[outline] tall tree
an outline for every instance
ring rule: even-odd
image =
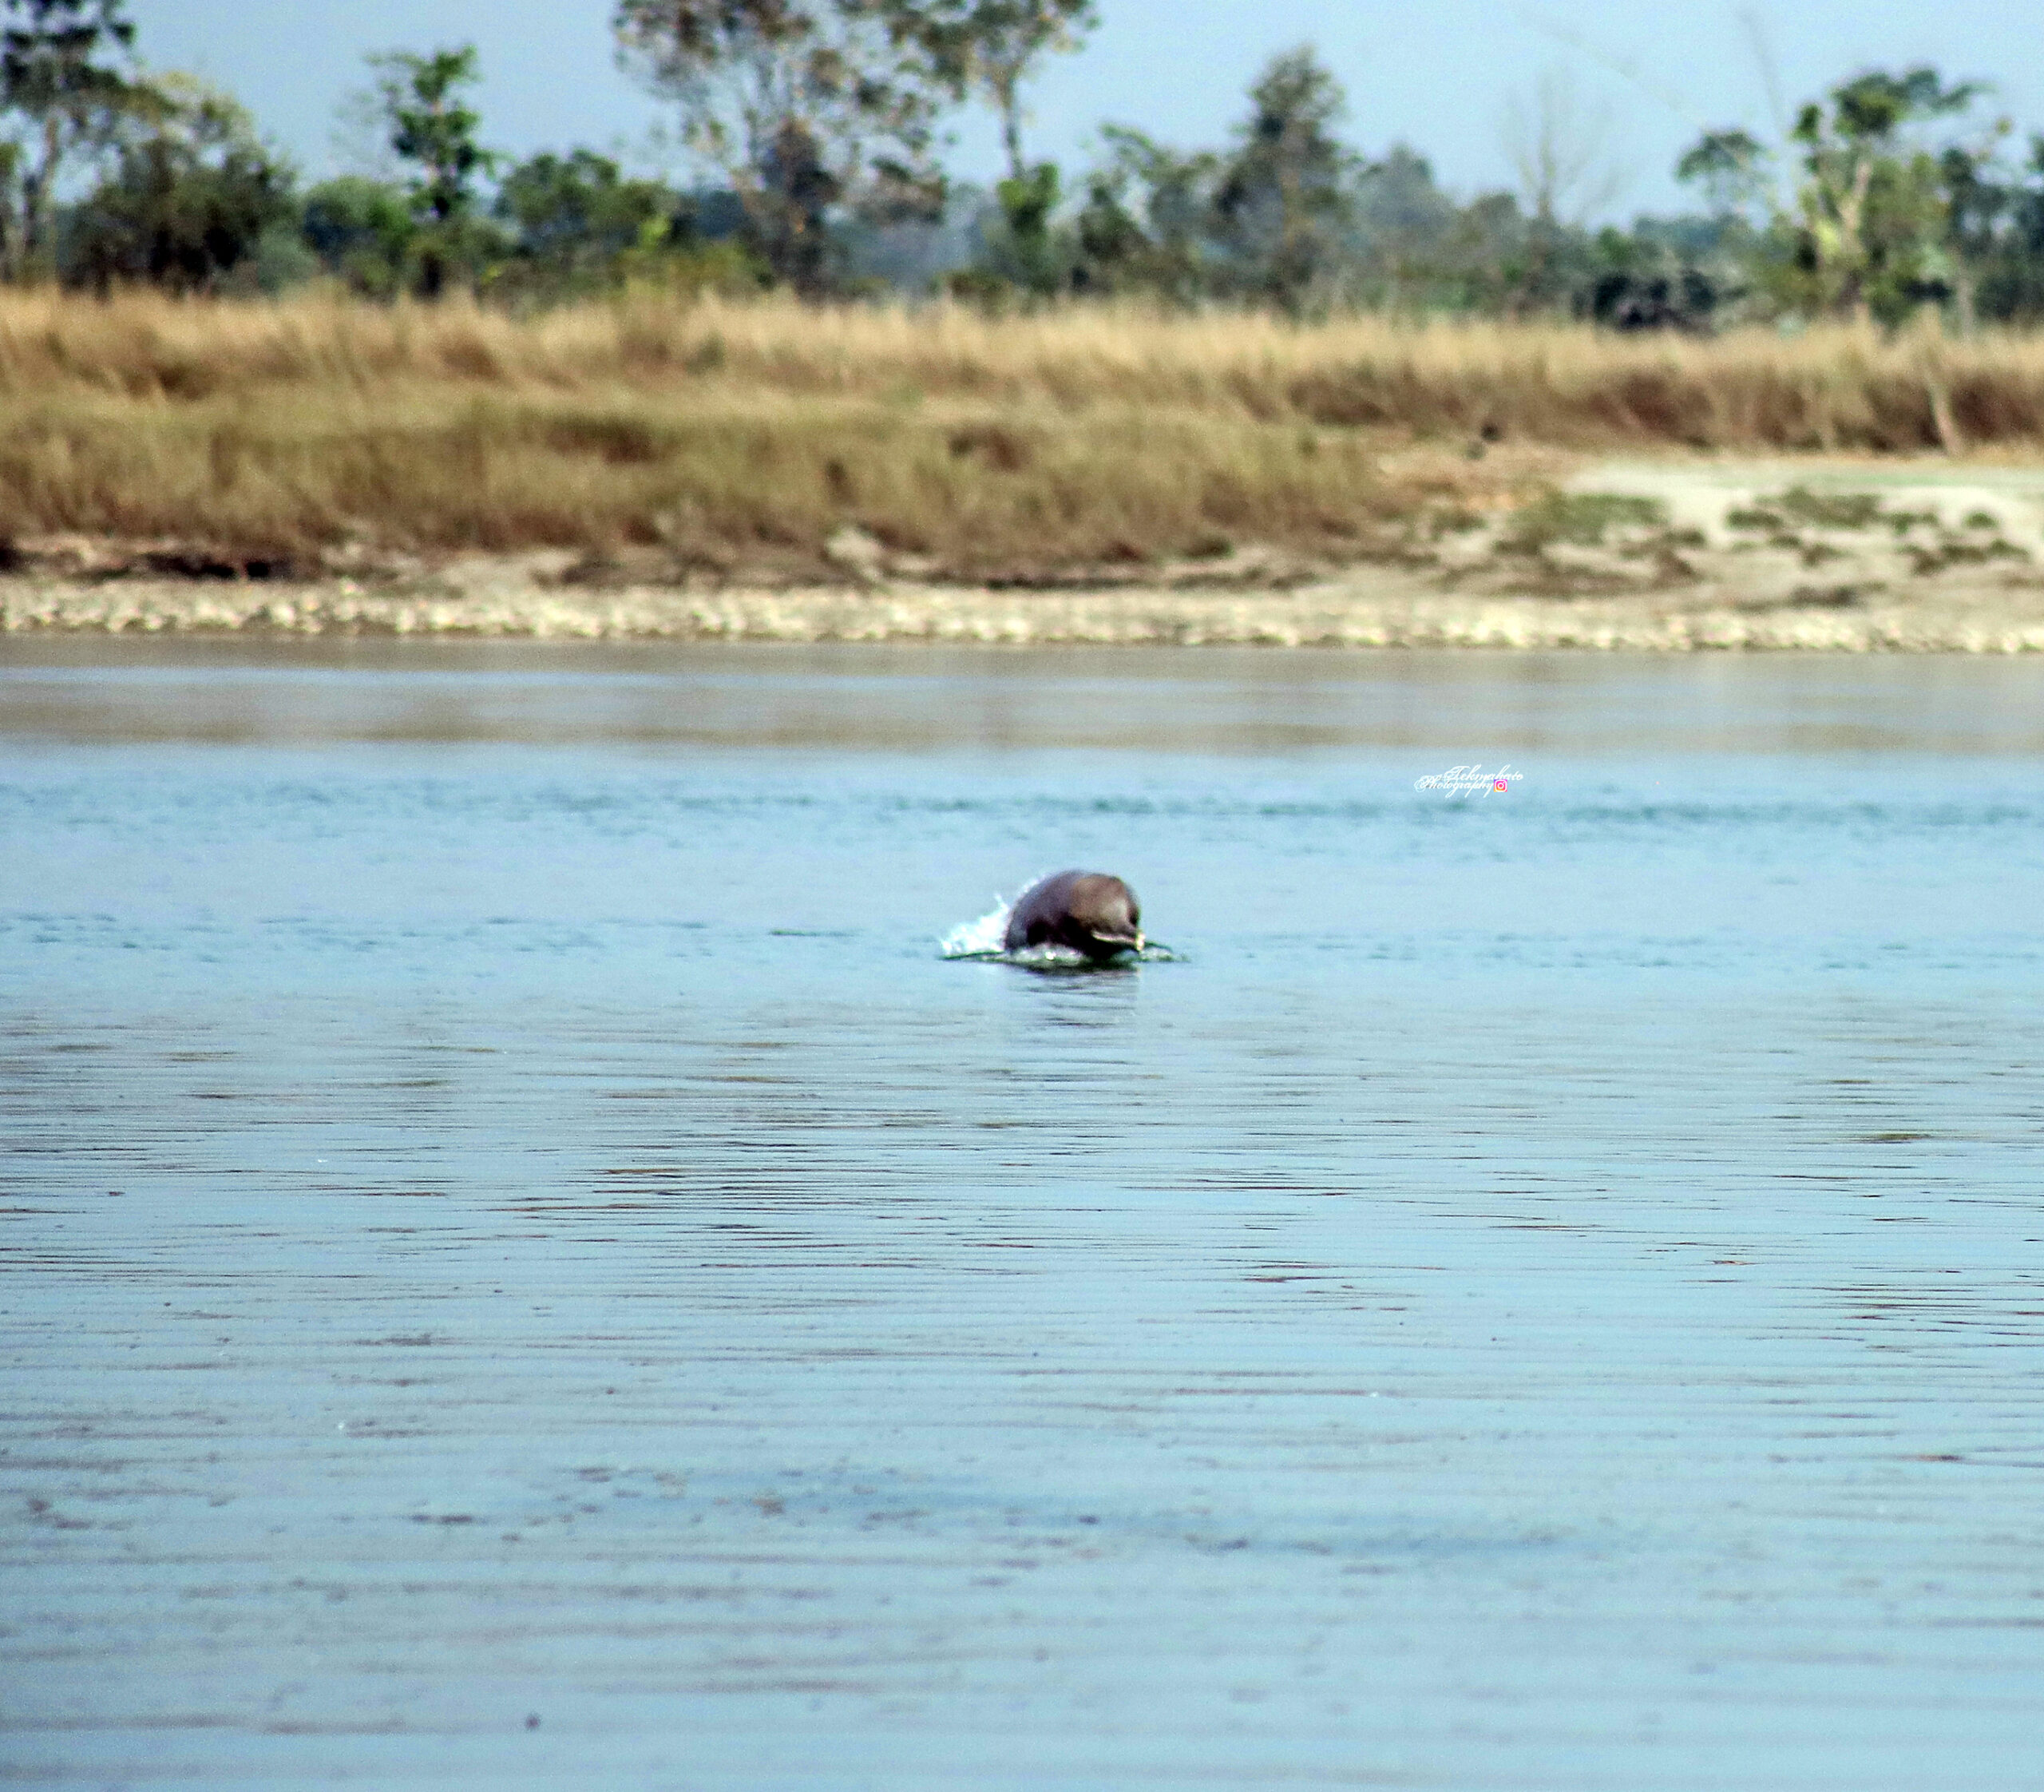
[[[1817,281],[1821,303],[1846,315],[1864,316],[1884,276],[1907,281],[1912,268],[1943,236],[1946,218],[1935,190],[1938,172],[1934,159],[1902,141],[1906,125],[1963,111],[1982,91],[1976,83],[1947,87],[1934,69],[1923,66],[1898,77],[1876,70],[1834,89],[1828,106],[1815,101],[1804,106],[1792,135],[1803,153],[1804,178],[1798,192],[1806,258]]]
[[[847,205],[881,216],[929,212],[942,188],[929,155],[937,97],[917,67],[886,0],[617,0],[613,22],[622,61],[679,108],[683,143],[730,182],[745,206],[751,244],[778,277],[806,295],[819,295],[830,283],[832,219]]]
[[[125,0],[0,0],[0,117],[6,120],[6,142],[0,157],[8,188],[4,220],[0,222],[0,271],[10,277],[54,271],[50,226],[56,185],[68,163],[111,146],[136,92],[131,67],[135,28],[125,16]]]
[[[1361,161],[1333,133],[1347,106],[1341,85],[1309,45],[1274,57],[1250,91],[1250,115],[1238,129],[1238,145],[1224,167],[1213,201],[1223,240],[1232,248],[1243,295],[1296,313],[1317,288],[1325,290],[1342,258],[1355,214],[1355,185]]]
[[[1218,297],[1273,307],[1294,315],[1333,296],[1353,263],[1361,160],[1334,134],[1347,104],[1340,85],[1309,46],[1274,57],[1250,91],[1250,109],[1229,151],[1181,153],[1125,127],[1103,128],[1110,160],[1093,172],[1077,222],[1079,284],[1107,290],[1142,290],[1181,303]]]
[[[1032,175],[1023,153],[1021,87],[1047,54],[1075,50],[1099,22],[1095,0],[889,0],[884,14],[898,39],[913,47],[921,60],[928,79],[959,101],[976,94],[989,101],[1000,120],[1010,180],[1028,184]]]
[[[1999,190],[1994,235],[1985,256],[1979,298],[1981,315],[2003,320],[2044,319],[2044,134],[2030,137],[2027,161]]]
[[[392,152],[414,170],[407,188],[418,226],[419,286],[425,296],[438,296],[451,273],[463,270],[473,276],[481,258],[482,234],[474,228],[478,181],[489,173],[498,159],[478,141],[481,118],[465,97],[481,77],[477,50],[472,44],[423,54],[398,50],[371,56]]]

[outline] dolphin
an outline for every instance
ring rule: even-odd
[[[1068,870],[1043,878],[1019,897],[1008,918],[1004,946],[1009,952],[1052,942],[1080,953],[1096,963],[1105,963],[1125,953],[1139,953],[1145,946],[1138,900],[1132,889],[1119,878],[1100,873]]]

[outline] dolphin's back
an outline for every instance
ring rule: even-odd
[[[1133,892],[1119,878],[1074,870],[1057,873],[1037,882],[1016,900],[1008,921],[1003,946],[1010,952],[1052,942],[1097,957],[1101,955],[1100,931],[1133,933],[1139,925],[1139,910]]]

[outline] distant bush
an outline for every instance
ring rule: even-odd
[[[406,290],[416,226],[404,192],[390,184],[349,175],[321,183],[306,194],[302,209],[302,236],[323,270],[359,295],[389,299]]]
[[[769,271],[740,241],[741,211],[727,196],[679,194],[662,181],[627,176],[615,161],[585,149],[564,156],[543,153],[511,168],[499,187],[492,211],[506,239],[505,250],[483,282],[486,296],[508,301],[557,303],[632,287],[648,287],[673,293],[757,291],[771,282]]]

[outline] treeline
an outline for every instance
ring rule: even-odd
[[[584,149],[511,162],[486,149],[469,96],[480,74],[472,48],[371,57],[376,129],[402,176],[391,180],[350,176],[307,185],[234,98],[189,76],[142,71],[122,0],[0,0],[0,280],[105,291],[129,284],[218,295],[273,293],[324,278],[370,298],[436,297],[451,290],[549,302],[586,296],[643,279],[697,287],[763,284],[770,275],[745,246],[741,209],[729,192],[679,193],[664,182],[629,177],[613,160]]]
[[[481,73],[472,46],[371,57],[373,125],[396,175],[304,183],[234,99],[188,77],[146,73],[122,0],[0,0],[0,277],[101,290],[144,283],[184,293],[271,292],[323,279],[371,298],[464,293],[523,306],[637,287],[739,291],[778,287],[812,298],[942,289],[999,307],[1097,294],[1190,307],[1222,303],[1305,316],[1341,310],[1590,318],[1617,327],[1704,330],[1746,321],[1867,316],[1892,327],[1931,308],[1954,325],[2044,320],[2044,142],[1987,115],[1988,91],[1927,69],[1862,73],[1805,105],[1779,145],[1733,129],[1705,134],[1678,165],[1697,204],[1689,215],[1594,230],[1575,220],[1594,202],[1595,137],[1554,88],[1543,86],[1519,134],[1519,189],[1461,200],[1440,188],[1424,157],[1401,145],[1373,159],[1344,139],[1344,93],[1309,47],[1277,56],[1250,89],[1243,117],[1222,145],[1186,151],[1126,125],[1103,126],[1101,158],[1072,173],[1025,155],[1020,92],[1046,57],[1077,47],[1097,22],[1093,0],[616,0],[611,23],[624,63],[668,101],[701,179],[689,188],[633,175],[588,148],[513,161],[494,152],[472,100]],[[990,192],[948,180],[937,157],[945,114],[976,97],[1000,117],[1008,172]]]

